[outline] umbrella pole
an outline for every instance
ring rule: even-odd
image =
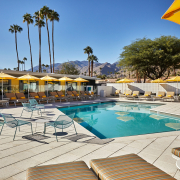
[[[47,82],[47,98],[48,96],[48,80]]]
[[[28,100],[29,98],[29,78],[28,80]]]
[[[2,101],[3,99],[3,77],[2,79]]]

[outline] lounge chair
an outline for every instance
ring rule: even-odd
[[[63,99],[67,101],[73,99],[69,97],[64,95],[65,94],[61,91],[58,91],[56,92],[58,96],[63,98]]]
[[[43,100],[47,101],[47,104],[49,100],[55,100],[51,98],[53,97],[47,97],[45,93],[43,92],[39,92],[37,93],[39,97]]]
[[[132,91],[131,90],[127,90],[123,93],[125,94],[119,94],[119,97],[126,97],[130,95],[132,95]]]
[[[134,100],[136,100],[134,99],[139,97],[139,91],[133,91],[132,95],[127,95],[127,99],[129,99],[133,98]]]
[[[65,100],[68,101],[68,98],[63,95],[60,95],[60,96],[55,92],[50,92],[50,94],[52,97],[53,95],[56,100],[60,100],[60,103],[63,98]]]
[[[89,93],[91,92],[87,91],[85,91],[86,94],[92,98],[94,98],[94,99],[98,97],[98,95],[94,94],[94,92]]]
[[[95,175],[88,167],[84,161],[77,161],[73,162],[70,162],[66,163],[56,164],[41,166],[37,166],[28,168],[26,174],[26,180],[34,180],[43,179],[43,177],[45,177],[44,179],[48,180],[57,179],[55,180],[61,179],[74,180],[98,180],[98,179]]]
[[[22,99],[28,101],[28,98],[25,97],[24,93],[15,93],[15,94],[17,98],[18,99]]]
[[[161,98],[165,97],[165,92],[161,92],[159,91],[156,97],[155,95],[153,98],[153,101],[157,99],[163,99]]]
[[[175,93],[173,92],[167,92],[165,97],[163,97],[164,102],[165,100],[169,100],[170,99],[172,103],[172,100],[174,100],[174,97]]]
[[[40,98],[38,94],[34,92],[30,92],[32,93],[29,93],[30,97],[35,99],[40,102],[41,101],[44,99]]]
[[[80,91],[80,93],[83,97],[84,96],[85,99],[91,99],[92,98],[91,95],[89,95],[83,91]]]
[[[62,129],[62,133],[63,131],[63,129],[70,127],[73,123],[74,127],[76,133],[77,135],[77,133],[74,123],[73,119],[75,114],[74,113],[72,114],[67,116],[65,115],[59,115],[57,119],[53,122],[48,122],[44,124],[44,135],[46,132],[46,127],[49,126],[54,127],[56,136],[57,143],[58,141],[56,132],[56,128]]]
[[[174,178],[169,175],[143,159],[137,155],[135,154],[130,154],[126,155],[100,159],[90,160],[90,165],[93,170],[100,179],[105,180],[113,180],[117,179],[126,180],[136,179],[136,180],[140,179],[163,180],[161,179],[175,180],[175,178]]]
[[[67,91],[66,94],[67,92],[67,97],[71,98],[72,99],[78,100],[78,97],[74,95],[71,91]]]
[[[9,98],[9,102],[11,102],[15,104],[16,107],[16,103],[20,102],[23,103],[21,102],[26,102],[29,100],[25,98],[26,99],[18,99],[14,93],[5,93],[6,98]]]
[[[116,157],[112,157],[108,158],[92,160],[90,161],[90,165],[93,169],[94,173],[91,171],[83,161],[78,161],[66,163],[57,164],[42,166],[37,166],[27,169],[26,180],[47,179],[47,180],[54,179],[58,179],[83,180],[99,180],[97,179],[106,180],[113,180],[117,179],[126,180],[137,179],[162,180],[176,180],[166,173],[155,166],[149,163],[137,155],[135,154],[127,154],[129,155],[124,155]],[[96,178],[95,174],[98,176]]]
[[[23,107],[23,109],[20,117],[21,117],[24,111],[29,112],[31,112],[31,116],[30,119],[32,116],[34,111],[38,111],[38,115],[40,110],[41,114],[42,117],[42,113],[40,108],[37,108],[30,105],[30,103],[22,103]]]
[[[16,128],[13,140],[14,141],[17,129],[18,126],[19,128],[20,131],[20,126],[24,125],[28,124],[26,125],[31,125],[31,131],[33,135],[32,124],[33,123],[26,121],[24,121],[16,119],[10,114],[3,114],[1,113],[2,116],[4,120],[4,122],[3,122],[0,134],[1,135],[2,130],[5,124],[9,127],[12,128]]]
[[[75,91],[72,91],[72,92],[74,95],[75,96],[82,100],[86,99],[83,97],[85,96],[83,96]]]
[[[139,99],[147,99],[145,100],[150,99],[151,99],[151,96],[152,92],[150,91],[145,91],[144,95],[140,96],[139,95]]]

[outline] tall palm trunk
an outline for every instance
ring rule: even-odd
[[[41,72],[41,27],[38,27],[39,31],[39,72]]]
[[[46,19],[46,25],[47,29],[48,39],[49,50],[50,64],[51,74],[52,72],[52,68],[51,59],[51,55],[50,44],[50,40],[48,27],[47,17]]]
[[[90,61],[88,60],[88,67],[89,77],[90,75]],[[89,58],[89,52],[88,54],[88,58]]]
[[[19,60],[17,47],[17,35],[15,31],[15,40],[16,48],[17,58],[18,68],[18,72],[19,70],[19,64],[18,60]]]
[[[54,19],[52,22],[52,45],[53,59],[53,74],[54,72],[54,67],[55,63],[54,54]]]
[[[31,61],[31,69],[33,73],[33,66],[32,57],[31,46],[29,32],[29,26],[27,22],[28,33],[28,37],[30,49],[30,53]],[[25,63],[24,65],[24,71],[25,69]]]
[[[93,75],[93,59],[91,62],[91,78]]]
[[[25,60],[24,62],[24,71],[25,69]],[[32,70],[32,72],[33,72],[33,71]]]

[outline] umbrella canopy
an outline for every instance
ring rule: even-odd
[[[176,23],[179,24],[180,24],[180,17],[179,19],[180,15],[180,2],[179,0],[175,0],[169,8],[162,17],[161,19],[165,19]]]
[[[180,76],[177,76],[170,79],[165,80],[167,81],[174,82],[177,82],[176,95],[178,94],[178,83],[180,80]]]
[[[50,76],[47,75],[39,79],[46,81],[47,81],[47,97],[48,95],[48,81],[59,81],[59,80]]]
[[[60,81],[65,81],[65,92],[66,90],[66,82],[70,82],[74,80],[72,79],[67,77],[63,77],[58,80]],[[66,92],[65,93],[66,95]]]
[[[51,77],[47,75],[39,79],[46,81],[58,81],[58,79]]]
[[[167,82],[163,80],[158,78],[159,79],[153,80],[152,79],[151,83],[158,83],[158,92],[159,90],[159,83],[165,83]]]
[[[0,79],[2,79],[2,101],[3,99],[3,80],[5,80],[8,79],[6,80],[11,79],[15,79],[16,77],[9,75],[5,73],[1,72],[0,75]]]
[[[36,80],[40,79],[36,77],[31,75],[29,73],[25,75],[17,78],[20,80],[28,80],[28,99],[29,97],[29,80]]]
[[[125,79],[122,79],[116,82],[118,83],[130,83],[135,81],[129,79],[123,78]],[[122,85],[122,93],[123,91],[123,84]]]
[[[88,80],[84,79],[79,77],[79,78],[74,79],[74,82],[90,82]],[[80,92],[80,84],[79,86],[79,94]]]

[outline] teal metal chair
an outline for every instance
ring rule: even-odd
[[[76,133],[77,135],[77,133],[73,119],[75,114],[74,112],[73,114],[67,115],[69,116],[63,115],[59,115],[57,119],[55,120],[57,121],[49,122],[45,123],[44,126],[44,135],[46,132],[46,128],[47,126],[51,126],[54,127],[56,136],[57,143],[58,141],[56,132],[56,128],[62,129],[62,133],[63,131],[63,129],[70,127],[72,125],[74,125],[74,128]]]
[[[31,125],[31,131],[33,136],[32,123],[30,122],[24,121],[16,119],[10,114],[3,114],[1,113],[2,116],[4,120],[3,125],[1,122],[2,126],[0,133],[1,136],[1,133],[5,124],[9,127],[12,128],[16,128],[13,140],[14,141],[17,129],[18,126],[20,131],[20,126],[24,125],[28,124],[26,125]]]
[[[30,103],[23,103],[22,102],[23,108],[20,118],[22,116],[23,112],[24,111],[31,112],[31,115],[30,119],[32,116],[34,111],[38,111],[38,115],[40,110],[41,114],[42,117],[42,114],[41,109],[34,107],[31,106]]]
[[[29,99],[29,102],[32,107],[39,108],[40,109],[44,109],[45,112],[45,105],[43,104],[37,104],[39,103],[35,100],[37,99]]]

